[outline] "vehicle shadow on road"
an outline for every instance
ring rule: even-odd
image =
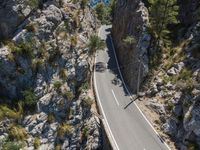
[[[109,36],[110,35],[107,35],[106,42],[106,43],[108,50],[109,60],[107,65],[107,69],[112,72],[115,76],[116,77],[112,80],[117,80],[121,82],[115,84],[111,81],[114,85],[118,86],[123,87],[123,88],[125,95],[125,96],[129,96],[129,95],[124,85],[123,84],[122,79],[121,79],[119,71],[117,65],[115,58],[114,51],[112,47],[111,40]]]

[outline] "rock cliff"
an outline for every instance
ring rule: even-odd
[[[112,36],[119,60],[124,78],[126,82],[129,86],[132,91],[136,92],[137,89],[138,79],[139,77],[141,83],[147,74],[149,69],[148,62],[149,62],[148,53],[148,48],[151,37],[150,36],[146,31],[146,28],[149,22],[148,14],[148,10],[140,0],[136,0],[134,1],[130,0],[124,1],[126,0],[118,0],[117,3],[116,10],[114,16],[112,32]]]
[[[190,149],[200,149],[200,111],[199,113],[200,91],[199,86],[200,82],[199,78],[200,72],[200,50],[199,41],[200,37],[199,6],[199,1],[178,0],[179,10],[179,17],[181,28],[177,28],[177,31],[172,31],[174,34],[179,33],[176,37],[176,46],[163,50],[162,58],[162,62],[156,70],[151,70],[152,74],[147,83],[141,90],[142,90],[140,101],[137,102],[141,108],[146,114],[160,134],[165,141],[169,144],[172,149],[179,149],[183,150]],[[141,83],[145,78],[149,69],[149,56],[152,52],[149,43],[151,36],[147,34],[146,29],[148,25],[148,10],[141,1],[137,0],[134,1],[130,0],[118,0],[114,17],[112,35],[125,81],[134,93],[137,87],[138,80],[139,78]],[[140,58],[142,63],[138,63]],[[141,76],[138,78],[138,73]],[[176,146],[174,147],[173,141]]]
[[[91,63],[91,59],[88,54],[87,42],[90,35],[94,33],[96,25],[95,15],[87,5],[83,6],[78,2],[72,2],[67,0],[59,1],[49,0],[41,1],[33,0],[29,1],[23,0],[0,0],[0,38],[3,39],[0,48],[0,99],[2,105],[0,107],[1,114],[0,137],[1,140],[0,145],[8,148],[10,142],[15,142],[10,145],[23,147],[25,149],[92,149],[97,149],[101,147],[101,131],[99,125],[99,120],[91,113],[91,108],[94,104],[94,98],[91,93],[89,80],[91,75],[89,68]]]

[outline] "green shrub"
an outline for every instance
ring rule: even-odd
[[[11,52],[14,54],[21,55],[25,55],[31,58],[35,57],[34,56],[34,54],[36,42],[34,39],[31,39],[25,42],[22,42],[18,44],[12,43],[9,44],[10,49],[11,47]]]
[[[80,7],[81,5],[81,9],[85,9],[86,5],[87,7],[88,1],[89,0],[81,0]]]
[[[75,35],[70,38],[72,48],[73,47],[75,47],[77,45],[78,41],[78,37]]]
[[[61,150],[62,149],[62,145],[61,144],[58,144],[55,146],[55,150]]]
[[[131,45],[131,44],[135,44],[136,42],[135,38],[132,36],[128,36],[124,39],[123,40],[124,44]]]
[[[69,100],[73,100],[74,96],[75,97],[73,93],[74,92],[69,91],[65,91],[63,94],[63,97],[67,98]]]
[[[59,73],[60,77],[65,80],[67,80],[67,69],[62,68]]]
[[[22,144],[21,143],[17,143],[12,141],[5,141],[7,142],[3,143],[2,148],[2,150],[20,150],[22,148]]]
[[[86,82],[82,84],[81,89],[82,90],[87,91],[88,90],[90,86],[88,82]]]
[[[40,138],[38,137],[37,136],[34,140],[33,146],[34,144],[34,149],[38,149],[41,144]]]
[[[4,106],[0,106],[0,120],[4,119],[5,118],[13,119],[16,120],[20,120],[21,119],[23,115],[23,111],[22,104],[20,103],[18,103],[18,110],[11,108],[13,109],[8,108],[5,104]]]
[[[8,132],[9,138],[10,139],[14,140],[15,139],[19,141],[23,141],[27,139],[28,137],[28,135],[25,129],[19,126],[13,125],[12,125],[9,130]]]
[[[38,7],[39,5],[39,0],[29,0],[25,2],[27,2],[27,6],[28,5],[32,8],[30,9],[34,9]]]
[[[104,3],[100,3],[96,5],[95,10],[95,11],[97,15],[98,20],[100,20],[102,24],[108,24],[111,22],[112,12],[113,14],[112,9],[111,7],[113,6],[108,7],[110,6],[106,6]]]
[[[89,134],[89,130],[87,126],[85,126],[82,131],[83,138],[84,137],[86,137],[87,138]]]
[[[28,109],[34,110],[35,109],[37,104],[38,98],[33,91],[34,90],[28,89],[30,90],[26,90],[22,92],[24,97],[23,103],[26,109],[27,106],[27,110]]]
[[[89,97],[85,98],[84,97],[83,102],[84,106],[88,107],[89,109],[93,103],[93,100]]]
[[[32,65],[32,69],[35,70],[39,69],[44,67],[44,59],[38,59],[36,58],[32,60],[32,64],[30,65]]]
[[[60,90],[61,86],[62,86],[62,82],[60,81],[55,81],[53,84],[53,85],[56,90]]]
[[[105,43],[100,39],[101,38],[96,35],[91,35],[93,36],[90,36],[88,44],[89,51],[89,55],[94,55],[95,54],[97,50],[101,50],[102,49],[105,47]]]
[[[55,117],[54,113],[49,113],[48,116],[47,121],[48,123],[52,123],[55,122]]]
[[[58,137],[62,137],[70,135],[72,132],[73,127],[71,125],[64,123],[60,125],[59,126],[57,129],[57,133]]]

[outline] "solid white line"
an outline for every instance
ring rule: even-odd
[[[130,98],[133,99],[125,83],[120,69],[118,61],[115,50],[111,35],[109,35],[110,37],[111,43],[114,53],[115,58],[119,72],[121,78],[126,90],[128,93]],[[159,133],[158,133],[146,117],[138,106],[135,102],[134,100],[134,103],[136,107],[139,111],[150,126],[156,134],[160,137]],[[164,142],[165,146],[170,150],[172,149],[165,143],[167,142]]]
[[[115,100],[118,106],[119,106],[119,103],[117,99],[113,90],[111,90]]]
[[[96,75],[95,70],[93,75],[94,77],[94,87],[96,92],[97,98],[98,102],[99,100],[99,105],[104,118],[103,121],[105,124],[108,130],[106,131],[110,132],[106,134],[108,134],[108,137],[111,136],[110,138],[112,138],[112,141],[110,141],[112,146],[113,146],[113,149],[120,150],[118,145],[117,144],[117,143],[113,135],[107,120],[106,116],[104,112],[100,98],[98,91],[96,80]],[[98,34],[99,36],[100,33],[100,29],[101,29],[100,27]],[[95,57],[95,65],[96,63],[96,55]],[[114,142],[113,144],[111,143]],[[106,128],[104,129],[106,130]]]
[[[111,130],[109,125],[105,114],[102,106],[100,98],[97,87],[96,80],[96,75],[94,71],[94,85],[97,97],[98,101],[99,101],[99,105],[101,109],[103,115],[106,125],[108,128],[109,133],[115,145],[115,149],[118,150],[120,150],[114,137]],[[96,63],[96,59],[95,57],[95,61]]]

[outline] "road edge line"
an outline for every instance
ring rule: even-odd
[[[97,103],[100,108],[100,110],[103,116],[102,122],[107,135],[110,142],[111,146],[114,150],[120,150],[118,145],[117,144],[117,143],[113,135],[109,125],[105,114],[101,103],[100,97],[98,91],[96,80],[96,75],[95,70],[93,74],[94,82],[94,87],[96,95]],[[98,37],[100,34],[100,32],[101,26],[98,33]],[[96,65],[96,55],[93,57],[95,57],[95,61],[94,61]],[[94,66],[94,71],[96,68],[96,66]]]
[[[132,97],[130,92],[127,87],[125,83],[120,69],[117,57],[115,50],[115,48],[113,42],[112,37],[113,36],[109,35],[111,42],[112,47],[114,52],[114,54],[117,65],[118,70],[121,78],[126,90],[128,93],[130,98],[133,99],[133,97]],[[150,122],[146,117],[144,114],[135,102],[134,100],[134,103],[136,107],[139,111],[150,126],[153,130],[159,137],[160,138],[161,138],[159,134]],[[165,141],[163,141],[164,145],[170,150],[172,149],[167,145],[167,143]]]

